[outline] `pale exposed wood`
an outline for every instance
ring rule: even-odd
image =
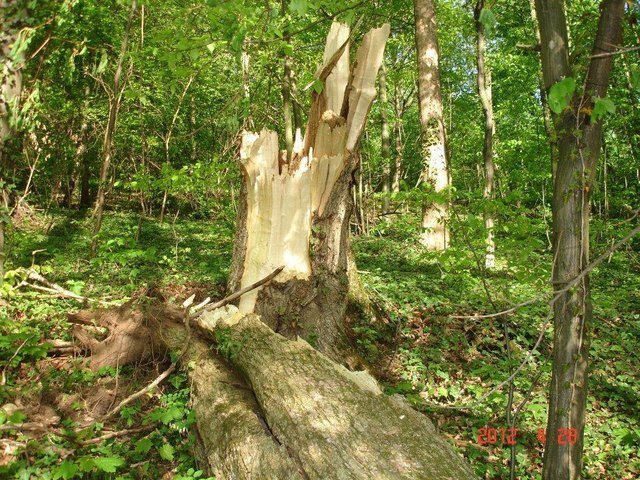
[[[356,56],[356,64],[352,78],[349,62],[350,29],[345,25],[334,23],[328,37],[324,53],[324,62],[317,77],[325,82],[324,90],[315,96],[304,141],[298,136],[293,149],[291,162],[286,154],[278,152],[278,134],[264,129],[260,134],[245,132],[242,139],[241,156],[246,190],[245,241],[240,287],[244,288],[262,278],[279,266],[285,267],[275,280],[282,283],[292,279],[308,279],[311,274],[311,259],[309,253],[312,221],[323,215],[334,188],[361,136],[369,109],[376,94],[375,79],[381,64],[384,48],[390,30],[389,24],[366,33]],[[253,312],[260,290],[255,290],[241,297],[239,309],[244,312]],[[346,118],[340,115],[349,89]]]
[[[347,43],[340,57],[325,82],[325,94],[327,99],[326,108],[339,114],[342,106],[345,93],[345,88],[348,82],[350,73],[349,56],[349,44]],[[340,50],[343,45],[349,40],[350,34],[349,26],[334,22],[328,35],[325,47],[323,65],[327,65],[330,61],[333,55]]]
[[[284,266],[282,273],[278,276],[278,280],[283,281],[290,278],[308,278],[311,269],[308,253],[309,241],[311,201],[308,163],[303,161],[297,170],[290,172],[287,164],[283,165],[282,173],[278,172],[279,166],[278,138],[276,133],[263,130],[260,135],[248,133],[244,134],[241,150],[241,161],[245,169],[247,186],[247,253],[245,257],[241,288],[244,288],[267,275],[276,268]],[[240,301],[240,310],[247,312],[252,311],[258,291],[254,290],[243,296]]]
[[[347,119],[348,138],[346,144],[346,149],[351,152],[355,147],[362,133],[371,104],[376,94],[375,83],[377,73],[382,63],[384,48],[390,32],[390,25],[386,23],[383,27],[372,30],[365,35],[356,56],[356,63],[353,78],[351,91],[349,95],[349,113]]]

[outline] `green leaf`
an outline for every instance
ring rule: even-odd
[[[315,80],[313,83],[312,87],[314,91],[318,94],[320,94],[324,89],[324,82],[323,82],[320,80]]]
[[[100,457],[98,458],[94,458],[94,462],[96,467],[100,470],[107,473],[112,473],[116,472],[117,467],[121,466],[125,463],[123,460],[117,457]]]
[[[487,8],[483,8],[480,13],[478,20],[483,26],[487,35],[490,35],[497,23],[495,16],[491,10]]]
[[[101,74],[105,70],[108,63],[108,57],[107,52],[103,50],[100,62],[96,70],[96,74]]]
[[[57,480],[61,478],[67,480],[73,478],[79,470],[79,466],[74,463],[69,461],[65,461],[59,465],[53,472],[53,479]]]
[[[27,417],[23,412],[19,411],[15,411],[12,415],[10,415],[8,419],[10,423],[16,424],[20,424],[24,422],[25,421]]]
[[[640,91],[640,67],[635,66],[631,68],[630,77],[631,84],[634,89],[638,91]]]
[[[79,467],[82,472],[87,472],[91,471],[95,467],[95,463],[93,458],[91,457],[81,457],[78,461]]]
[[[173,461],[174,457],[174,449],[170,444],[166,443],[159,448],[157,450],[161,458],[168,461]]]
[[[292,0],[289,4],[289,10],[299,16],[304,16],[306,13],[308,9],[308,0]]]
[[[592,122],[596,122],[603,116],[608,113],[615,113],[616,109],[615,105],[612,100],[606,97],[601,98],[594,98],[594,104],[593,109],[591,113],[591,118]]]
[[[151,448],[153,446],[153,442],[148,438],[142,438],[136,442],[135,453],[142,453],[144,454],[148,452]]]
[[[550,87],[549,95],[549,106],[553,112],[557,114],[561,113],[569,104],[570,102],[576,87],[576,81],[571,77],[567,77]]]

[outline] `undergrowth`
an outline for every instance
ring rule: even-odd
[[[78,303],[15,286],[22,280],[20,268],[35,267],[50,280],[86,297],[122,302],[141,290],[156,290],[168,301],[181,302],[197,290],[219,298],[228,271],[232,247],[232,225],[179,218],[174,222],[139,221],[138,216],[113,212],[105,217],[104,236],[95,259],[88,259],[91,220],[82,213],[52,212],[24,219],[10,234],[9,273],[2,289],[6,304],[0,310],[0,364],[4,385],[0,392],[0,441],[4,452],[0,457],[0,477],[30,479],[113,478],[160,478],[193,479],[205,476],[194,460],[193,418],[185,373],[175,372],[163,386],[121,410],[112,421],[77,430],[88,398],[77,393],[119,379],[120,388],[135,392],[158,374],[151,365],[90,373],[76,357],[51,357],[46,340],[71,340],[66,314],[82,308]],[[458,216],[452,248],[441,254],[428,253],[416,245],[415,219],[401,217],[379,225],[367,236],[355,237],[353,244],[362,281],[387,313],[386,322],[354,325],[355,338],[363,356],[382,374],[388,393],[401,393],[417,408],[426,412],[483,479],[508,478],[511,450],[500,438],[493,444],[479,444],[481,428],[507,428],[508,386],[486,395],[524,361],[525,366],[515,379],[512,411],[519,407],[515,450],[516,478],[540,478],[542,446],[539,436],[546,425],[548,383],[550,378],[551,330],[546,331],[540,347],[527,358],[550,311],[544,299],[505,317],[475,318],[549,292],[551,257],[544,224],[521,214],[497,232],[497,268],[488,272],[483,266],[483,242],[474,216]],[[637,242],[621,250],[594,270],[592,277],[594,313],[584,478],[596,479],[631,479],[640,476],[640,421],[637,411],[640,383],[637,341],[640,333],[640,258]],[[594,223],[594,257],[625,231]],[[47,433],[37,436],[10,426],[32,422],[51,422]],[[65,411],[46,408],[53,398],[67,398]],[[132,430],[130,435],[100,440],[105,431]],[[462,405],[470,409],[441,408]]]

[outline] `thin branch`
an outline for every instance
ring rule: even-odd
[[[533,352],[537,350],[543,339],[546,331],[550,324],[554,313],[550,311],[542,326],[540,333],[533,347],[529,350],[520,364],[507,379],[497,385],[480,398],[466,405],[441,405],[428,402],[427,405],[434,408],[460,410],[469,409],[480,405],[494,393],[501,389],[505,385],[511,382],[530,360],[533,356]],[[603,261],[614,251],[618,249],[640,231],[640,224],[628,234],[616,243],[609,249],[601,255],[564,288],[556,292],[556,294],[549,302],[549,307],[552,307],[557,300],[565,293],[576,285],[594,268]],[[501,312],[500,314],[489,315],[489,317],[493,317],[506,314]]]
[[[175,370],[177,366],[177,363],[172,363],[169,368],[168,368],[163,372],[152,382],[142,389],[135,393],[129,396],[123,400],[115,407],[104,415],[101,420],[107,419],[111,417],[125,406],[144,395],[155,388]]]
[[[84,304],[89,303],[98,303],[107,306],[119,306],[119,304],[115,302],[111,302],[93,299],[76,294],[48,280],[44,277],[33,270],[30,270],[28,274],[27,279],[39,282],[46,286],[43,286],[28,282],[25,280],[19,283],[15,288],[26,286],[36,290],[51,294],[61,298],[66,298],[78,301]]]
[[[543,325],[537,340],[532,349],[528,351],[524,359],[508,378],[494,387],[488,392],[480,398],[466,405],[441,405],[427,402],[427,405],[434,408],[460,410],[470,409],[479,406],[493,394],[499,390],[505,385],[513,381],[519,372],[520,372],[533,356],[533,352],[538,348],[542,341],[545,333],[552,319],[552,313],[550,312]]]
[[[284,266],[280,266],[267,276],[244,288],[213,304],[205,305],[199,303],[198,308],[204,308],[205,311],[213,310],[219,308],[228,304],[246,293],[259,287],[269,282],[281,272],[284,268]]]
[[[588,275],[593,269],[609,257],[613,253],[637,234],[640,233],[640,224],[620,240],[614,244],[589,265],[576,277],[560,290],[555,291],[550,293],[555,296],[550,300],[549,304],[552,305],[565,293],[580,283],[584,277]],[[544,294],[520,303],[506,310],[492,314],[478,315],[451,316],[450,318],[461,319],[481,319],[494,318],[512,313],[525,306],[533,304],[542,300],[550,294]]]
[[[0,379],[0,385],[3,386],[6,384],[6,371],[9,367],[11,363],[18,354],[20,350],[24,347],[27,342],[33,338],[32,336],[26,338],[16,350],[12,356],[6,363],[6,364],[3,369],[2,372]]]
[[[640,45],[638,46],[623,48],[611,52],[607,52],[596,54],[591,56],[592,60],[594,58],[602,58],[616,55],[621,54],[623,54],[640,50]]]

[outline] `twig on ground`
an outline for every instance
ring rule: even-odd
[[[40,422],[24,422],[26,423],[15,424],[11,424],[11,423],[0,425],[0,432],[5,431],[17,430],[20,431],[41,431],[52,430],[50,426],[44,423]]]
[[[153,423],[145,426],[135,428],[108,432],[98,437],[93,438],[79,442],[80,445],[85,446],[96,444],[98,444],[106,440],[113,438],[135,434],[150,431],[156,429],[156,425],[157,424]]]
[[[45,286],[39,285],[34,283],[30,283],[25,280],[15,287],[18,288],[25,286],[40,291],[54,295],[59,297],[72,299],[84,304],[91,303],[98,303],[107,306],[120,306],[117,303],[93,299],[79,295],[71,291],[66,289],[55,283],[51,282],[34,270],[29,270],[27,277],[27,279],[39,282]]]
[[[177,363],[172,363],[169,368],[168,368],[163,372],[153,381],[145,387],[124,399],[119,404],[104,415],[100,420],[105,420],[111,417],[127,405],[152,390],[156,387],[165,379],[176,369]]]

